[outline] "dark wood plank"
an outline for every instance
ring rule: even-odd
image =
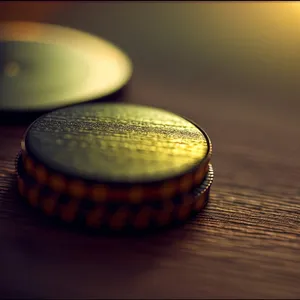
[[[93,236],[53,224],[47,219],[35,213],[17,198],[14,183],[14,160],[25,127],[0,127],[0,295],[20,297],[75,298],[238,298],[299,298],[300,264],[300,189],[299,185],[300,171],[300,125],[298,117],[300,105],[296,100],[300,93],[286,82],[262,92],[259,82],[262,78],[253,83],[251,92],[232,90],[228,85],[234,70],[218,78],[211,75],[208,82],[196,78],[194,83],[188,80],[184,81],[173,65],[162,68],[158,66],[152,69],[150,65],[163,50],[151,56],[148,46],[155,44],[158,25],[149,37],[148,45],[142,47],[129,32],[145,31],[149,21],[145,15],[147,10],[150,18],[159,20],[162,11],[179,18],[181,10],[191,12],[192,8],[201,10],[198,4],[183,5],[147,4],[146,10],[142,4],[130,5],[130,9],[125,7],[119,21],[123,26],[113,27],[111,19],[115,17],[121,4],[79,3],[62,16],[57,16],[57,23],[65,23],[118,40],[136,62],[136,70],[131,87],[130,101],[163,107],[193,119],[206,129],[213,142],[215,177],[210,203],[204,212],[184,226],[142,237],[115,237]],[[127,17],[134,15],[139,26],[133,26]],[[201,64],[195,64],[195,68],[201,73]],[[79,19],[80,15],[89,15],[89,19]],[[251,18],[242,10],[241,16]],[[219,67],[224,71],[224,63],[219,63]],[[227,84],[222,85],[220,78]],[[290,57],[296,62],[296,56]],[[143,14],[147,20],[143,22]]]

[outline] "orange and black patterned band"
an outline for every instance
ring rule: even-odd
[[[63,193],[75,198],[89,198],[98,203],[103,203],[109,201],[123,202],[137,204],[145,202],[149,202],[159,200],[164,201],[172,199],[176,194],[184,194],[201,184],[209,170],[209,164],[211,157],[211,150],[199,166],[192,171],[176,179],[171,179],[157,185],[150,185],[134,184],[126,187],[109,185],[110,184],[93,183],[80,179],[73,179],[50,170],[44,165],[38,162],[28,154],[25,147],[25,143],[22,143],[22,158],[25,172],[34,178],[39,185],[45,185],[57,193]]]
[[[16,168],[18,176],[18,189],[21,194],[31,206],[39,208],[46,214],[50,216],[54,216],[66,222],[75,222],[77,219],[83,221],[86,226],[94,228],[107,228],[115,230],[120,230],[126,227],[137,229],[145,229],[160,226],[164,226],[176,221],[184,221],[194,212],[198,212],[208,203],[210,189],[213,179],[213,169],[211,165],[208,165],[208,171],[204,180],[200,186],[189,193],[180,197],[176,197],[172,200],[162,202],[142,204],[124,203],[117,204],[112,202],[97,202],[85,197],[80,198],[57,192],[44,185],[40,185],[29,177],[23,167],[23,161],[21,156],[19,155],[16,162]]]

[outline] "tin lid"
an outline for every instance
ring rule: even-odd
[[[1,22],[0,27],[0,111],[15,112],[23,112],[46,111],[65,106],[93,100],[97,100],[116,93],[128,83],[132,73],[132,64],[126,54],[109,42],[98,37],[73,29],[55,25],[25,22]]]
[[[44,115],[36,120],[27,130],[22,141],[22,147],[25,170],[35,178],[39,183],[50,185],[52,189],[66,192],[78,197],[82,197],[88,194],[97,201],[131,201],[136,203],[152,199],[169,199],[178,193],[185,193],[202,182],[207,172],[212,150],[209,138],[204,131],[191,122],[179,116],[167,111],[152,107],[128,104],[105,103],[99,104],[94,103],[60,109]]]

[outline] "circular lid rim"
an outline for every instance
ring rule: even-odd
[[[157,180],[147,180],[142,181],[136,180],[129,181],[123,180],[125,181],[110,180],[99,177],[97,178],[90,176],[85,177],[78,175],[66,172],[62,172],[53,167],[46,165],[48,164],[42,161],[44,160],[39,158],[37,154],[28,147],[28,134],[35,123],[40,119],[49,114],[49,113],[43,114],[30,124],[23,135],[22,142],[21,141],[22,149],[26,152],[28,156],[39,164],[44,166],[47,171],[60,175],[68,179],[73,180],[81,180],[89,184],[98,184],[100,183],[105,185],[114,186],[142,185],[144,186],[161,184],[165,182],[170,180],[179,179],[184,176],[195,171],[206,167],[210,160],[212,155],[212,144],[210,139],[207,133],[198,125],[194,122],[182,116],[166,110],[156,107],[146,105],[142,105],[133,103],[121,103],[123,104],[116,103],[102,102],[97,105],[120,105],[144,107],[153,108],[166,112],[170,113],[185,120],[189,122],[199,130],[203,135],[207,143],[207,149],[204,157],[194,165],[190,168],[176,174],[175,176],[169,177],[164,176],[164,177]],[[96,104],[94,103],[86,103],[77,105],[71,107],[89,106]],[[51,113],[64,108],[59,108],[50,112]]]
[[[64,46],[70,46],[65,40],[72,40],[71,36],[75,36],[78,39],[84,39],[88,45],[88,41],[90,45],[78,48],[83,50],[86,48],[92,49],[93,45],[105,47],[107,51],[112,50],[119,56],[118,60],[122,62],[122,67],[126,73],[123,79],[118,84],[114,86],[113,90],[108,89],[105,91],[97,90],[85,96],[75,96],[67,101],[63,101],[62,105],[49,103],[38,107],[34,106],[28,107],[21,109],[10,106],[1,106],[1,111],[10,113],[17,112],[26,112],[24,111],[32,112],[47,111],[71,105],[75,105],[108,97],[117,93],[128,85],[132,78],[133,72],[133,64],[127,53],[126,53],[114,43],[98,36],[74,28],[66,27],[55,24],[24,21],[0,21],[0,41],[14,41],[35,42],[52,44],[57,43],[56,37],[46,39],[44,35],[40,36],[41,40],[38,39],[29,31],[25,33],[20,33],[16,30],[25,27],[31,28],[33,32],[40,29],[42,31],[59,33],[63,36],[59,40],[58,44]],[[11,37],[7,32],[11,29]],[[25,39],[25,34],[29,36]],[[65,35],[68,38],[64,39]]]

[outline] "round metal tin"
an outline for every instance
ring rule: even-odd
[[[201,129],[189,121],[179,116],[164,110],[152,107],[128,104],[95,103],[70,107],[54,111],[39,118],[29,127],[24,136],[22,143],[22,156],[26,172],[35,178],[38,183],[47,185],[56,192],[65,193],[78,198],[91,197],[95,202],[116,201],[122,201],[136,203],[149,200],[158,199],[164,200],[172,198],[176,194],[184,194],[202,182],[208,170],[208,166],[212,152],[211,143],[206,133]]]
[[[131,77],[132,71],[132,65],[130,59],[118,48],[109,42],[98,37],[73,29],[55,25],[27,22],[0,22],[0,112],[42,112],[57,108],[89,101],[102,99],[114,94],[126,86]]]

